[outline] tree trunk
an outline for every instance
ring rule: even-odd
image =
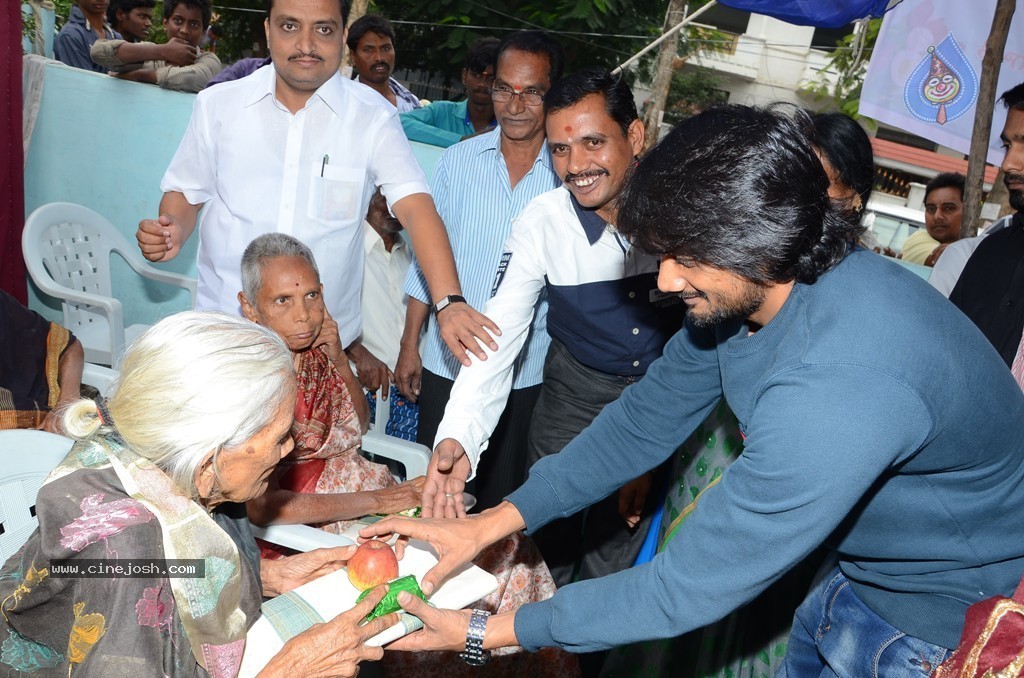
[[[368,9],[369,0],[352,0],[348,17],[346,28],[350,26],[357,20],[366,14]],[[342,59],[340,69],[343,70],[348,62],[348,53],[347,46],[343,45],[342,54]]]
[[[998,0],[982,64],[980,86],[972,135],[962,217],[961,237],[971,237],[976,235],[980,214],[984,172],[991,130],[997,83],[1010,24],[1015,10],[1015,0]]]
[[[645,117],[644,123],[646,128],[645,145],[645,150],[650,148],[658,140],[660,127],[671,81],[674,70],[673,66],[678,52],[679,38],[678,31],[661,43],[659,50],[656,75],[653,83],[651,104]],[[682,21],[685,17],[686,0],[670,0],[662,32],[667,32]]]

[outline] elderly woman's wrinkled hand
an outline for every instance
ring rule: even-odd
[[[320,334],[316,341],[315,346],[324,346],[335,365],[339,365],[343,360],[347,362],[348,358],[341,343],[339,327],[337,322],[332,318],[325,305],[324,310],[324,319]]]
[[[365,618],[381,600],[387,591],[387,585],[381,585],[372,590],[363,601],[350,610],[323,624],[316,624],[287,642],[282,649],[259,674],[260,678],[270,678],[300,674],[305,678],[315,678],[331,676],[356,676],[359,671],[359,663],[363,661],[378,661],[383,655],[383,648],[366,646],[366,641],[399,621],[398,613],[391,613],[360,626],[361,620]]]
[[[274,560],[265,559],[261,561],[261,576],[265,595],[271,596],[286,593],[308,582],[319,578],[344,567],[356,550],[356,546],[342,546],[331,548],[322,548]]]

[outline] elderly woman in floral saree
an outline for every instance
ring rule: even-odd
[[[362,429],[356,408],[366,408],[366,400],[350,395],[363,393],[339,344],[337,325],[324,308],[319,274],[311,250],[289,235],[274,233],[257,237],[247,248],[242,259],[243,290],[238,296],[245,317],[275,331],[292,350],[298,383],[298,396],[292,433],[296,446],[271,479],[271,490],[248,504],[250,518],[257,523],[312,523],[335,533],[345,530],[353,520],[374,513],[392,513],[419,505],[423,478],[397,485],[387,467],[367,461],[358,452]],[[544,600],[554,594],[555,584],[534,543],[516,534],[482,553],[475,564],[498,577],[499,590],[474,605],[492,611],[513,610],[527,602]],[[578,672],[576,657],[560,651],[529,654],[516,650],[490,667],[488,675],[572,676]],[[438,653],[389,653],[384,662],[398,675],[435,676],[459,676],[460,659]]]
[[[167,318],[150,329],[125,353],[117,386],[109,401],[78,401],[68,407],[62,424],[75,443],[67,456],[49,476],[37,496],[38,528],[0,572],[0,675],[193,676],[233,677],[238,674],[248,627],[258,618],[261,596],[276,595],[343,566],[355,547],[323,549],[261,564],[243,503],[264,491],[269,474],[292,448],[290,429],[296,400],[290,352],[274,334],[245,320],[220,314],[189,312]],[[394,614],[360,627],[358,623],[386,590],[381,586],[349,612],[294,636],[264,669],[263,676],[284,676],[301,663],[304,676],[356,675],[358,661],[381,658],[382,650],[365,646],[364,641],[398,620]],[[200,576],[67,577],[67,567],[84,569],[100,560],[123,571],[133,561],[161,565],[168,559],[186,559],[203,566]]]

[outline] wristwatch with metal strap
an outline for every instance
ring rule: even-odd
[[[488,663],[490,652],[483,649],[483,641],[488,618],[491,613],[474,608],[471,615],[467,632],[465,651],[458,656],[468,664],[474,666],[482,666]]]

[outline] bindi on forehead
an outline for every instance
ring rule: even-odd
[[[564,130],[567,134],[571,134],[574,128],[570,125],[565,125]]]

